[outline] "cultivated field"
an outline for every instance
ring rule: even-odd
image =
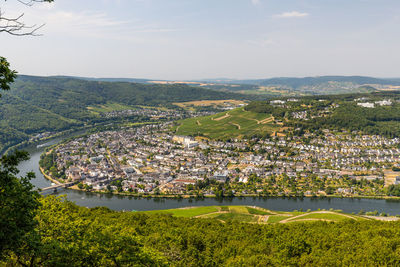
[[[163,213],[171,214],[176,217],[199,218],[210,218],[219,220],[223,222],[230,221],[230,220],[251,223],[288,223],[299,222],[322,221],[328,221],[337,222],[345,220],[366,220],[375,219],[372,217],[368,217],[346,214],[339,211],[327,211],[323,210],[304,212],[295,211],[291,212],[281,212],[269,210],[257,207],[241,206],[209,206],[205,207],[192,207],[177,209],[150,211],[143,212],[152,214]]]
[[[210,116],[200,117],[183,120],[178,122],[178,125],[175,129],[177,135],[189,135],[193,136],[200,135],[215,139],[220,139],[237,138],[256,135],[269,135],[279,130],[280,125],[276,124],[273,117],[268,114],[257,113],[246,111],[242,108],[240,108],[225,112],[220,113]]]

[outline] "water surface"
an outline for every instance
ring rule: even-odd
[[[225,205],[244,205],[257,206],[273,210],[286,211],[298,210],[302,209],[305,210],[309,209],[313,210],[322,209],[339,209],[349,213],[353,212],[358,213],[360,210],[385,212],[391,214],[400,214],[400,201],[393,200],[371,199],[333,198],[267,198],[250,197],[242,198],[226,198],[221,200],[213,198],[209,198],[198,200],[193,199],[139,198],[104,194],[90,193],[72,190],[63,190],[54,194],[59,195],[66,195],[68,199],[81,206],[92,207],[104,206],[114,210],[151,210],[168,209],[192,206]],[[45,179],[39,170],[39,162],[41,153],[44,151],[45,147],[36,148],[36,145],[25,149],[30,153],[31,157],[29,161],[23,162],[19,165],[22,175],[29,171],[33,171],[36,175],[36,178],[32,180],[32,183],[39,188],[50,186],[51,182]],[[62,138],[57,138],[47,143],[54,144],[62,140]]]

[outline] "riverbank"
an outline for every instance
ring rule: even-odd
[[[113,124],[107,121],[107,122],[96,123],[79,127],[58,132],[54,134],[40,139],[34,140],[25,140],[16,144],[12,145],[8,147],[4,147],[0,152],[0,156],[8,153],[15,150],[19,149],[23,149],[30,146],[39,144],[43,142],[52,140],[53,139],[62,137],[70,135],[72,135],[77,132],[85,131],[98,127],[106,127],[111,125],[111,124],[115,127],[120,127],[124,126],[127,122],[114,122]],[[134,123],[129,126],[138,126],[147,124],[151,124],[160,123],[158,122],[143,122],[139,123]]]
[[[49,175],[45,173],[44,169],[41,167],[39,167],[39,169],[43,176],[50,181],[54,183],[59,185],[60,184],[64,184],[62,183]]]
[[[48,192],[48,194],[66,196],[68,200],[82,207],[106,207],[110,209],[118,211],[123,210],[129,211],[133,210],[140,211],[181,208],[185,207],[194,206],[231,205],[252,206],[258,206],[268,209],[286,211],[301,210],[305,211],[309,209],[313,210],[326,209],[342,210],[347,213],[359,213],[361,210],[366,211],[378,211],[393,215],[400,214],[400,204],[398,199],[386,200],[382,198],[378,199],[375,197],[365,197],[361,198],[357,197],[350,198],[334,197],[323,197],[315,198],[307,197],[303,198],[262,196],[254,195],[244,197],[238,196],[231,198],[214,198],[210,195],[203,198],[197,198],[193,195],[185,198],[176,196],[170,196],[166,197],[163,195],[155,196],[139,195],[133,195],[129,193],[122,195],[106,193],[86,192],[82,190],[63,189],[56,192]],[[31,156],[28,161],[21,162],[18,166],[21,176],[33,171],[36,177],[31,182],[38,188],[43,188],[51,186],[51,181],[45,177],[40,171],[39,166],[40,156],[44,153],[45,147],[30,146],[27,149]],[[63,140],[57,137],[57,140],[53,139],[48,143],[55,144]]]
[[[90,190],[80,189],[77,185],[73,185],[67,189],[90,193],[111,195],[127,197],[154,198],[159,198],[186,199],[195,199],[214,198],[218,198],[215,194],[201,195],[179,194],[147,194],[139,193],[121,192],[98,190]],[[400,197],[394,196],[353,196],[331,195],[321,195],[317,196],[307,195],[302,196],[278,195],[271,195],[249,194],[244,195],[242,194],[237,194],[233,196],[224,196],[221,198],[240,198],[247,197],[252,198],[256,197],[267,198],[293,198],[300,199],[304,198],[315,199],[343,198],[352,199],[366,199],[389,200],[393,200],[400,201]],[[45,173],[43,168],[39,167],[40,171],[46,179],[58,184],[62,184],[58,180]]]
[[[49,141],[53,139],[73,134],[74,132],[78,132],[82,131],[87,130],[93,127],[94,126],[84,126],[73,129],[69,129],[64,131],[58,132],[50,136],[46,137],[36,140],[26,140],[14,145],[7,148],[4,148],[0,153],[0,155],[6,154],[14,150],[21,149],[34,145],[36,145],[46,141]]]

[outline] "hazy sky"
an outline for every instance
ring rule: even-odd
[[[8,58],[14,68],[23,74],[42,75],[71,75],[97,77],[117,77],[171,79],[234,78],[266,78],[280,76],[363,75],[382,77],[400,77],[400,0],[58,0],[53,4],[37,4],[33,7],[26,8],[16,0],[0,1],[0,6],[5,15],[11,16],[24,12],[26,21],[32,23],[46,23],[41,37],[15,37],[0,34],[0,55]]]

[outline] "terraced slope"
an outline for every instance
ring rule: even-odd
[[[210,116],[200,117],[183,120],[178,122],[178,126],[174,129],[177,135],[203,136],[215,139],[221,139],[238,138],[259,135],[263,136],[270,135],[279,129],[280,125],[276,123],[273,117],[269,114],[258,113],[246,111],[242,108],[238,108],[230,111],[220,113]]]

